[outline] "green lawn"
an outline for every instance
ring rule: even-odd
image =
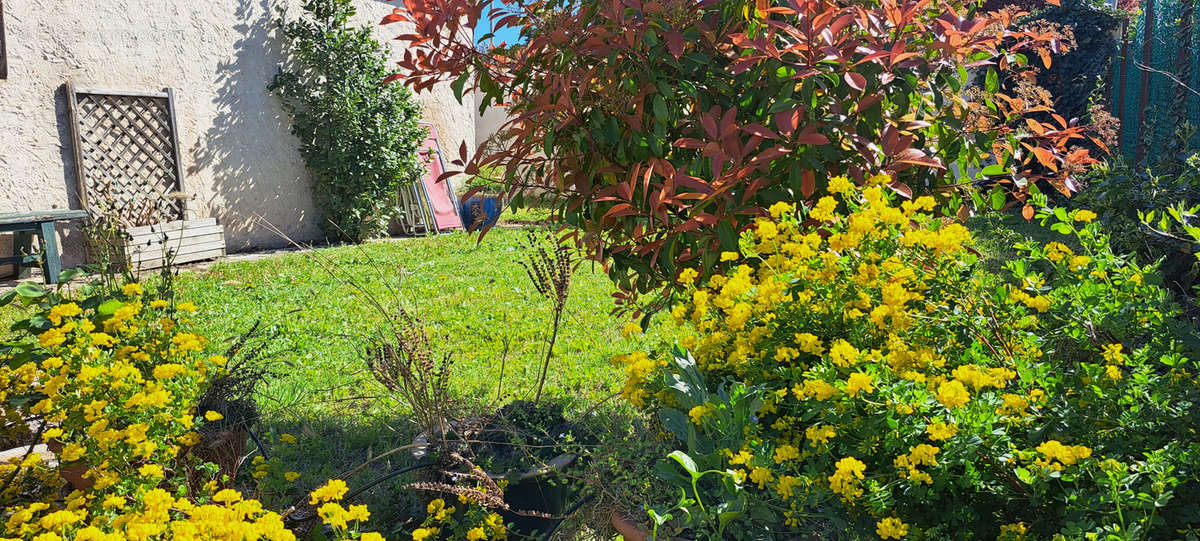
[[[424,318],[437,347],[454,355],[456,387],[467,397],[495,394],[504,340],[509,340],[509,353],[504,377],[506,389],[522,397],[529,393],[548,335],[549,305],[537,295],[517,262],[522,231],[497,227],[480,244],[475,237],[459,233],[429,238],[383,241],[252,261],[217,265],[207,272],[185,275],[180,282],[180,296],[201,306],[200,330],[210,337],[231,337],[260,320],[277,334],[282,361],[289,363],[285,376],[269,384],[266,394],[289,406],[279,416],[300,419],[359,410],[364,404],[351,398],[381,394],[367,373],[360,354],[367,340],[385,319],[368,297],[373,297],[389,310],[401,306]],[[556,350],[556,370],[551,371],[548,388],[582,399],[601,397],[615,388],[620,377],[608,361],[613,355],[642,346],[638,341],[626,342],[619,334],[624,321],[610,315],[613,289],[598,267],[585,264],[576,274]],[[392,410],[391,404],[366,401],[372,414]]]

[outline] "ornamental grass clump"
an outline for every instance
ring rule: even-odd
[[[375,379],[405,402],[411,409],[411,413],[416,423],[432,441],[441,441],[449,432],[449,424],[458,415],[457,401],[451,395],[449,389],[451,375],[454,362],[450,354],[437,355],[431,347],[424,323],[418,318],[401,307],[397,314],[372,342],[366,353],[367,365]]]
[[[227,487],[232,480],[195,456],[204,426],[222,421],[222,413],[197,409],[197,403],[213,380],[228,375],[226,357],[208,353],[208,340],[186,329],[198,307],[189,302],[176,303],[149,295],[139,283],[127,283],[116,288],[88,285],[80,299],[25,283],[0,299],[2,305],[18,298],[35,309],[32,316],[13,325],[17,339],[0,345],[0,410],[7,438],[18,441],[27,452],[15,462],[0,465],[0,520],[5,538],[49,540],[68,539],[296,539],[279,514]],[[358,539],[359,525],[370,516],[364,505],[340,509],[336,497],[325,498],[321,516],[338,539]],[[56,462],[46,462],[33,446],[44,442],[54,452]],[[33,435],[20,433],[27,423],[35,427]],[[376,534],[362,534],[361,539],[382,539]],[[68,480],[74,488],[62,498]]]
[[[657,359],[638,352],[617,359],[626,371],[625,395],[633,404],[657,412],[663,427],[677,437],[679,449],[658,471],[684,492],[681,500],[653,506],[656,525],[702,538],[787,539],[804,532],[851,532],[863,538],[909,539],[1181,539],[1200,526],[1200,442],[1194,429],[1200,417],[1196,335],[1158,284],[1154,268],[1113,253],[1090,211],[1044,211],[1038,216],[1062,237],[1062,242],[1018,244],[1022,256],[1007,263],[1007,276],[992,276],[978,264],[968,228],[932,214],[934,200],[924,196],[895,206],[881,174],[860,185],[838,176],[830,181],[831,194],[802,209],[780,202],[740,237],[739,250],[720,255],[737,266],[700,283],[694,271],[682,270],[677,279],[688,288],[688,300],[673,307],[674,318],[692,329],[673,359]]]
[[[560,326],[563,312],[570,292],[571,276],[575,267],[571,251],[562,238],[557,238],[551,233],[547,232],[542,235],[529,231],[526,240],[522,244],[525,252],[519,263],[524,269],[531,283],[540,296],[550,302],[553,315],[551,327],[551,334],[547,342],[546,356],[543,361],[533,402],[535,406],[540,401]]]

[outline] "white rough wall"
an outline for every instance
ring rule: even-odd
[[[507,108],[502,106],[494,105],[488,107],[484,110],[483,114],[479,114],[479,109],[482,104],[482,94],[475,94],[473,102],[474,106],[475,124],[475,137],[477,144],[481,144],[489,138],[496,134],[499,130],[509,119]]]
[[[151,0],[17,0],[4,3],[9,65],[8,80],[0,80],[0,212],[20,212],[58,208],[79,208],[63,84],[70,79],[77,87],[145,91],[174,87],[185,190],[194,197],[188,208],[193,217],[216,217],[225,226],[230,251],[282,245],[286,242],[258,222],[259,215],[296,240],[312,240],[318,236],[318,219],[310,197],[309,178],[289,130],[289,120],[266,88],[282,57],[273,20],[276,2],[267,0],[213,0],[194,2]],[[425,118],[437,127],[447,153],[456,153],[460,141],[474,147],[474,119],[470,105],[459,105],[447,86],[419,95]],[[380,0],[356,0],[361,24],[375,26],[395,5]],[[76,227],[59,227],[67,265],[78,264],[82,258],[82,242]],[[403,30],[398,24],[377,28],[377,35],[394,51],[400,45],[391,39]],[[0,254],[10,254],[10,235],[0,234]],[[297,12],[297,0],[281,0]]]

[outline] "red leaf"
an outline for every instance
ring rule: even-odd
[[[888,187],[896,193],[907,199],[912,199],[913,195],[912,190],[905,182],[894,181],[888,184]]]
[[[704,147],[704,142],[700,140],[692,138],[680,138],[673,143],[673,146],[681,148],[697,149]]]
[[[814,171],[809,170],[802,171],[801,194],[806,198],[810,197],[814,193],[816,188]]]
[[[788,151],[786,148],[777,145],[763,151],[751,159],[751,163],[756,164],[761,162],[773,160],[781,156],[786,155]]]
[[[400,79],[404,77],[402,74],[397,73],[388,76],[383,80],[382,84],[387,84]]]
[[[800,134],[795,138],[795,142],[799,144],[814,145],[825,145],[830,144],[830,140],[824,135],[820,133],[809,133],[807,134]]]
[[[866,79],[862,74],[851,72],[844,73],[844,79],[849,86],[855,90],[860,92],[864,91],[866,84]]]
[[[1026,124],[1035,135],[1041,136],[1045,135],[1045,129],[1042,124],[1038,121],[1031,118],[1026,118],[1025,120]]]
[[[855,111],[860,113],[883,100],[879,94],[872,94],[862,98],[855,106]]]
[[[1089,157],[1089,150],[1084,148],[1080,148],[1073,151],[1067,156],[1067,163],[1084,163]]]
[[[912,148],[908,148],[898,152],[893,155],[893,165],[888,169],[898,170],[903,168],[897,168],[893,166],[896,164],[901,164],[914,165],[938,168],[944,168],[940,161],[929,157],[921,150]]]
[[[392,13],[384,17],[379,24],[381,25],[404,21],[408,20],[401,9],[394,9]]]
[[[627,203],[620,203],[611,208],[608,212],[605,213],[602,219],[614,218],[636,214],[637,210],[631,205]]]
[[[719,136],[718,127],[714,115],[710,113],[701,115],[701,123],[706,135],[710,138],[715,139]]]
[[[775,132],[758,123],[754,123],[743,127],[742,130],[748,133],[767,139],[777,139],[780,137]]]
[[[791,134],[798,128],[801,114],[801,111],[797,109],[786,111],[780,111],[774,115],[774,119],[778,132],[786,136]]]
[[[675,59],[679,59],[683,53],[684,47],[683,39],[681,33],[676,31],[671,31],[666,34],[665,37],[669,51]]]
[[[1031,205],[1027,204],[1022,208],[1022,215],[1027,221],[1031,220],[1034,216],[1034,209]]]

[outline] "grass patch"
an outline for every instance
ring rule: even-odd
[[[1005,262],[1020,258],[1022,254],[1014,248],[1015,244],[1026,242],[1048,243],[1054,241],[1059,241],[1074,247],[1075,241],[1070,237],[1062,235],[1042,226],[1038,220],[1030,221],[1015,213],[989,213],[968,219],[965,225],[970,229],[975,240],[974,248],[980,252],[980,262],[988,272],[1002,276],[1011,276],[1004,266]]]
[[[233,336],[259,320],[278,336],[288,374],[268,385],[267,394],[290,406],[281,415],[298,418],[356,412],[363,405],[350,399],[378,394],[359,355],[367,337],[386,320],[369,299],[374,296],[387,311],[404,306],[425,320],[435,344],[456,358],[455,386],[465,397],[493,396],[501,371],[501,352],[507,339],[510,349],[504,373],[505,387],[520,397],[530,393],[548,333],[549,305],[536,294],[517,261],[524,231],[497,228],[482,240],[460,233],[417,239],[392,240],[213,266],[208,272],[185,275],[179,282],[181,298],[196,302],[204,311],[197,321],[200,331],[213,338]],[[642,342],[657,335],[626,342],[619,334],[624,321],[610,315],[613,288],[599,268],[584,264],[575,275],[566,311],[548,387],[564,394],[585,399],[602,397],[619,386],[619,375],[609,362],[611,356],[643,346]],[[379,412],[392,409],[385,403],[367,403]]]
[[[525,225],[546,223],[552,219],[554,215],[554,211],[552,209],[540,207],[529,207],[515,210],[509,207],[505,207],[501,213],[498,222],[502,225]]]

